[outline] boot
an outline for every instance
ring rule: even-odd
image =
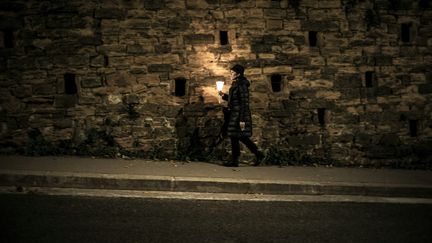
[[[233,157],[232,160],[229,161],[223,164],[223,166],[230,167],[238,167],[238,157]]]
[[[255,155],[256,156],[256,160],[250,165],[254,166],[259,166],[263,160],[264,160],[265,156],[262,152],[258,151]]]

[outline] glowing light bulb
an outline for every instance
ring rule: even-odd
[[[216,87],[218,92],[222,91],[224,85],[224,81],[216,81]],[[218,96],[218,102],[220,105],[221,101],[221,98],[218,94],[217,98]]]
[[[218,91],[222,91],[224,85],[224,81],[216,81],[216,87]]]

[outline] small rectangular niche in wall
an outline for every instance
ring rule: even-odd
[[[65,74],[64,75],[65,93],[68,94],[77,94],[77,91],[76,78],[75,74],[71,73],[67,73]]]
[[[324,108],[319,108],[317,109],[318,117],[318,121],[321,126],[324,126],[326,121],[326,109]]]
[[[175,93],[174,91],[175,96],[181,97],[186,95],[186,79],[184,78],[176,78],[175,81]]]
[[[317,45],[318,40],[317,37],[317,32],[315,31],[309,31],[308,35],[309,45],[311,47],[316,47]]]
[[[371,71],[366,71],[365,74],[365,87],[370,88],[374,87],[375,85],[375,72]]]
[[[271,78],[271,83],[272,91],[275,92],[280,92],[282,89],[282,76],[279,74],[272,74],[270,80]]]
[[[13,30],[10,29],[6,29],[2,31],[3,33],[3,38],[4,48],[13,48],[14,46],[14,39]]]
[[[220,45],[227,45],[229,44],[228,31],[220,31]]]
[[[109,66],[109,57],[105,55],[104,58],[104,65],[105,67]]]
[[[418,120],[409,120],[409,124],[410,134],[411,137],[417,137],[418,135]]]
[[[411,41],[411,33],[412,23],[402,23],[401,26],[401,41],[406,43]]]

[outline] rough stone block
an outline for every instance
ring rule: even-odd
[[[261,19],[263,18],[252,17],[248,19],[248,21],[243,24],[243,26],[244,28],[253,30],[260,29],[264,29],[265,27],[265,22]]]
[[[308,89],[301,89],[297,90],[292,90],[290,93],[290,98],[295,100],[296,99],[303,99],[307,98],[310,99],[314,99],[316,95],[315,93],[316,91]]]
[[[300,45],[298,46],[305,45],[306,41],[305,37],[302,35],[295,35],[296,36],[293,36],[295,46],[296,45]]]
[[[109,58],[109,65],[110,67],[121,68],[127,68],[132,65],[133,61],[133,57],[129,56],[125,56],[121,57],[114,56]]]
[[[425,76],[426,82],[431,83],[432,83],[432,71],[430,71],[426,73]]]
[[[190,35],[185,35],[184,38],[184,42],[187,44],[193,44],[191,45],[200,44],[214,44],[215,40],[215,39],[214,35],[210,34],[192,34]]]
[[[310,59],[310,63],[311,65],[324,66],[326,64],[325,60],[326,59],[320,56],[312,56]]]
[[[275,66],[271,67],[264,67],[263,69],[263,73],[266,74],[283,73],[291,73],[292,71],[292,67],[290,66]]]
[[[402,75],[397,75],[396,78],[398,80],[404,85],[408,85],[411,84],[411,76],[407,74],[400,74]]]
[[[140,103],[140,97],[138,95],[134,94],[130,94],[126,96],[125,99],[126,104],[135,104],[135,105]]]
[[[323,0],[325,1],[321,1],[317,2],[319,8],[332,8],[339,9],[343,6],[341,6],[342,2],[337,0]]]
[[[388,55],[377,55],[374,57],[374,61],[375,65],[381,65],[383,66],[388,65],[392,65],[393,63],[392,64],[393,57]]]
[[[331,121],[332,119],[332,123],[348,125],[354,125],[359,124],[360,121],[360,117],[358,115],[354,115],[347,113],[345,114],[332,114]],[[350,141],[352,141],[351,139]]]
[[[289,55],[282,53],[278,53],[275,59],[281,63],[282,63],[295,66],[296,65],[308,65],[310,62],[310,56],[306,55]]]
[[[282,104],[284,109],[290,111],[297,110],[299,106],[298,102],[292,100],[286,99],[284,100],[282,100]]]
[[[171,65],[167,64],[150,64],[148,67],[148,71],[149,73],[162,72],[171,72],[172,68]]]
[[[48,15],[46,25],[47,28],[85,28],[87,23],[84,19],[76,15],[72,14],[63,14],[61,15]]]
[[[153,63],[161,63],[163,62],[162,57],[161,55],[154,55],[156,56],[150,55],[145,55],[141,56],[135,56],[134,59],[134,63],[140,65],[147,65]]]
[[[0,2],[0,11],[4,11],[15,12],[22,11],[27,9],[26,5],[23,3],[16,2],[10,1],[3,1],[5,2]]]
[[[67,118],[65,119],[54,119],[53,126],[54,124],[54,127],[62,129],[68,128],[72,128],[74,123],[72,119],[67,119]]]
[[[275,57],[275,54],[269,53],[262,53],[258,55],[258,58],[261,59],[275,59],[276,55]]]
[[[34,58],[19,57],[21,58],[9,58],[7,61],[7,65],[8,69],[21,69],[19,70],[26,69],[34,69],[36,68],[36,64],[34,60],[30,60]]]
[[[97,55],[99,56],[91,57],[90,62],[90,66],[95,67],[102,67],[106,65],[106,59],[107,57],[103,55]]]
[[[355,134],[355,142],[358,144],[363,145],[367,145],[371,144],[373,140],[373,136],[370,134],[365,133],[361,132]]]
[[[278,41],[278,36],[276,35],[265,35],[260,39],[262,39],[262,43],[269,44],[276,44],[280,43]]]
[[[225,11],[224,14],[226,18],[235,18],[242,17],[244,15],[242,9],[230,9],[232,10]]]
[[[352,48],[354,47],[358,47],[371,46],[375,44],[375,41],[372,39],[359,39],[357,40],[353,40],[349,42],[349,46]]]
[[[151,20],[145,19],[129,19],[125,21],[123,21],[120,23],[120,27],[122,27],[126,29],[143,30],[147,30],[151,28],[151,24],[152,24]]]
[[[131,66],[129,70],[130,73],[133,74],[146,74],[147,72],[147,68],[142,66]]]
[[[208,8],[209,6],[208,0],[186,0],[186,7],[189,9],[201,9]]]
[[[0,58],[0,70],[6,70],[7,68],[7,62],[5,58]],[[1,47],[1,42],[0,44],[0,49]],[[0,37],[1,39],[1,35]]]
[[[95,16],[96,18],[107,19],[124,19],[126,15],[126,13],[125,9],[113,8],[100,8],[95,10]]]
[[[171,51],[171,45],[167,43],[163,44],[155,45],[155,52],[158,54],[163,54],[170,53]]]
[[[126,50],[127,53],[130,54],[144,54],[148,52],[142,47],[144,46],[137,44],[133,44],[131,45],[127,45]]]
[[[264,17],[272,19],[282,19],[286,18],[287,14],[286,10],[278,8],[274,9],[264,9],[263,11]]]
[[[87,55],[74,55],[76,56],[71,56],[67,58],[67,64],[71,66],[89,66],[89,56]]]
[[[102,54],[109,56],[120,56],[125,55],[126,51],[126,45],[117,45],[119,44],[109,45],[105,44],[97,47],[97,51]]]
[[[55,94],[56,90],[54,85],[50,84],[40,84],[38,85],[34,85],[33,88],[33,92],[31,92],[35,95],[51,95]]]
[[[421,94],[428,94],[432,93],[432,84],[420,84],[418,88],[418,92]]]
[[[78,97],[75,95],[59,95],[55,97],[54,103],[55,107],[64,108],[69,108],[73,107],[77,104],[78,100]]]
[[[98,87],[102,86],[101,77],[86,77],[81,80],[81,87],[86,88],[91,88]]]
[[[17,86],[12,89],[12,93],[15,97],[20,98],[24,98],[32,96],[32,86],[28,85],[20,85],[22,86]]]
[[[410,73],[423,73],[430,72],[431,68],[431,64],[420,63],[419,64],[417,60],[414,60],[412,59],[408,61],[409,65],[413,66],[412,67],[410,71]]]
[[[254,53],[267,53],[272,52],[272,48],[271,45],[262,43],[255,43],[251,45],[251,51]]]
[[[304,31],[315,31],[319,32],[326,31],[339,31],[339,23],[336,21],[317,21],[303,20],[301,23],[301,29]]]
[[[354,73],[348,73],[344,74],[338,74],[334,82],[334,87],[337,88],[360,88],[362,84],[362,80],[360,74]]]
[[[21,29],[24,25],[22,19],[13,17],[6,16],[2,14],[1,16],[0,14],[0,29]]]
[[[160,10],[165,8],[165,0],[145,0],[144,3],[144,8],[148,10],[154,10],[152,11]]]
[[[376,96],[373,89],[364,90],[356,88],[339,88],[339,89],[341,92],[341,100],[347,101],[353,101],[358,100],[362,97],[366,97],[369,101],[373,101],[376,97]]]
[[[114,80],[115,82],[115,84],[121,87],[126,87],[130,88],[133,84],[135,84],[137,79],[135,75],[132,75],[128,72],[123,72],[116,76],[115,75],[116,79]]]
[[[316,98],[321,99],[336,100],[340,98],[341,96],[341,92],[337,91],[317,91],[316,96]]]
[[[260,68],[249,68],[245,70],[245,75],[258,75],[262,74],[262,69]]]
[[[392,88],[387,86],[381,86],[377,88],[376,93],[377,96],[386,96],[393,95],[393,93],[394,93]]]
[[[84,95],[80,95],[79,102],[77,102],[81,105],[86,105],[95,107],[95,105],[100,104],[101,104],[101,97],[99,97],[91,95],[90,96]]]
[[[339,56],[329,57],[327,58],[327,62],[329,65],[340,66],[345,66],[349,64],[353,63],[353,57],[351,56],[342,55],[344,56]]]
[[[106,37],[107,36],[112,36],[119,35],[120,31],[120,23],[118,20],[108,19],[104,19],[100,20],[100,26],[102,34]],[[107,44],[106,42],[105,45]]]
[[[266,21],[266,27],[269,29],[282,29],[283,27],[283,20],[269,19],[267,20]]]
[[[190,19],[187,17],[178,17],[171,19],[168,21],[168,25],[170,29],[174,29],[179,31],[183,31],[188,29],[190,25]]]
[[[352,134],[345,133],[340,135],[335,138],[335,142],[344,143],[349,143],[353,142],[354,136],[353,134]]]
[[[413,55],[418,55],[417,48],[418,47],[412,46],[401,46],[400,49],[399,55],[403,57],[409,57]]]
[[[312,134],[314,135],[296,136],[291,136],[287,137],[288,144],[289,144],[292,146],[319,145],[321,140],[319,135],[317,134]]]
[[[379,145],[386,146],[386,147],[391,146],[397,146],[401,144],[401,141],[398,135],[394,134],[384,134],[383,136],[382,134],[380,141],[379,140]]]
[[[262,130],[262,138],[265,139],[271,139],[277,137],[279,137],[280,136],[279,131],[280,130],[276,127],[268,127]]]
[[[91,36],[84,36],[80,38],[79,42],[84,45],[98,45],[102,44],[102,39],[101,35],[93,35]]]

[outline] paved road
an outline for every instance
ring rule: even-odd
[[[123,198],[33,195],[23,194],[0,194],[0,221],[2,229],[0,236],[0,242],[178,242],[393,242],[432,242],[432,204],[403,204],[320,202],[263,202],[241,201],[211,201],[168,199]]]

